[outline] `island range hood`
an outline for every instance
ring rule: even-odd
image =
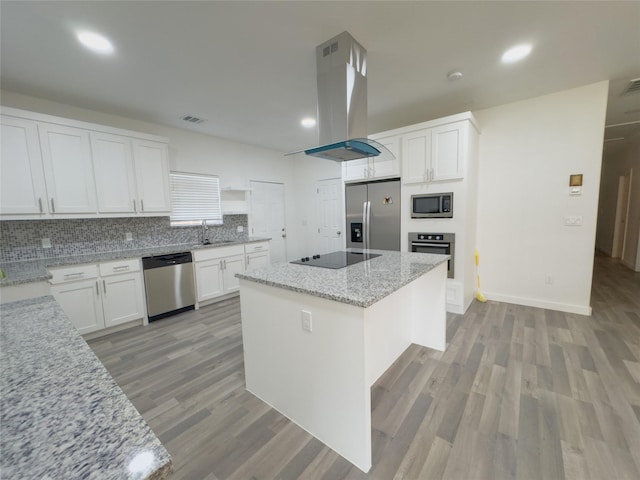
[[[367,73],[366,50],[346,31],[316,47],[317,70],[318,116],[319,147],[304,150],[305,154],[339,162],[369,157],[383,156],[393,158],[393,154],[381,144],[367,138]]]

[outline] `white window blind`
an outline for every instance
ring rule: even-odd
[[[190,226],[201,225],[204,219],[209,224],[222,224],[223,220],[221,204],[219,178],[215,176],[173,172],[170,175],[172,210],[170,220],[171,226]]]

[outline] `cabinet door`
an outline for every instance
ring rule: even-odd
[[[170,201],[168,149],[166,144],[151,141],[133,140],[133,144],[135,175],[141,213],[170,213],[171,209]]]
[[[464,142],[465,122],[456,123],[432,128],[431,169],[430,181],[439,181],[457,179],[463,178]]]
[[[87,334],[104,328],[104,321],[98,279],[92,279],[75,282],[65,283],[51,286],[51,293],[60,305],[72,324],[76,327],[80,334]]]
[[[40,136],[46,185],[49,196],[49,205],[51,213],[96,213],[96,203],[95,186],[92,165],[89,132],[81,129],[41,123],[38,127]]]
[[[244,255],[237,255],[230,257],[226,257],[223,261],[224,268],[223,272],[224,294],[239,291],[239,279],[235,277],[235,274],[245,272],[244,259]]]
[[[115,275],[100,279],[100,286],[102,290],[102,298],[105,327],[109,327],[139,319],[144,318],[144,297],[142,285],[141,273],[131,273],[127,274]]]
[[[392,153],[394,157],[393,159],[387,158],[373,157],[371,158],[372,168],[371,173],[374,178],[400,177],[400,136],[395,136],[393,137],[382,138],[376,140],[388,149]]]
[[[136,191],[131,144],[130,139],[120,136],[96,132],[91,132],[90,136],[95,177],[98,211],[102,213],[132,213],[136,211]]]
[[[427,170],[430,164],[431,148],[431,131],[427,129],[411,133],[404,136],[402,144],[402,169],[403,173],[402,180],[404,184],[413,183],[422,183],[427,181]]]
[[[270,266],[270,256],[268,251],[262,251],[264,252],[259,252],[247,254],[246,271],[249,271],[264,267]]]
[[[342,177],[344,182],[351,181],[366,180],[369,176],[371,172],[368,158],[346,161],[342,163]]]
[[[35,218],[47,213],[47,197],[38,135],[37,124],[32,121],[6,116],[0,116],[1,127],[0,180],[0,214],[33,214]]]
[[[206,301],[224,294],[223,282],[222,259],[217,259],[200,262],[195,263],[197,298],[198,302]]]

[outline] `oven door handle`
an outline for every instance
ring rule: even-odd
[[[448,243],[443,244],[423,243],[412,242],[412,246],[416,246],[433,247],[446,249],[449,248],[450,244]]]

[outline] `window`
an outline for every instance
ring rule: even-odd
[[[219,180],[217,176],[172,172],[170,176],[172,210],[170,220],[171,226],[192,226],[201,225],[204,219],[209,224],[223,224],[223,219],[221,205]]]

